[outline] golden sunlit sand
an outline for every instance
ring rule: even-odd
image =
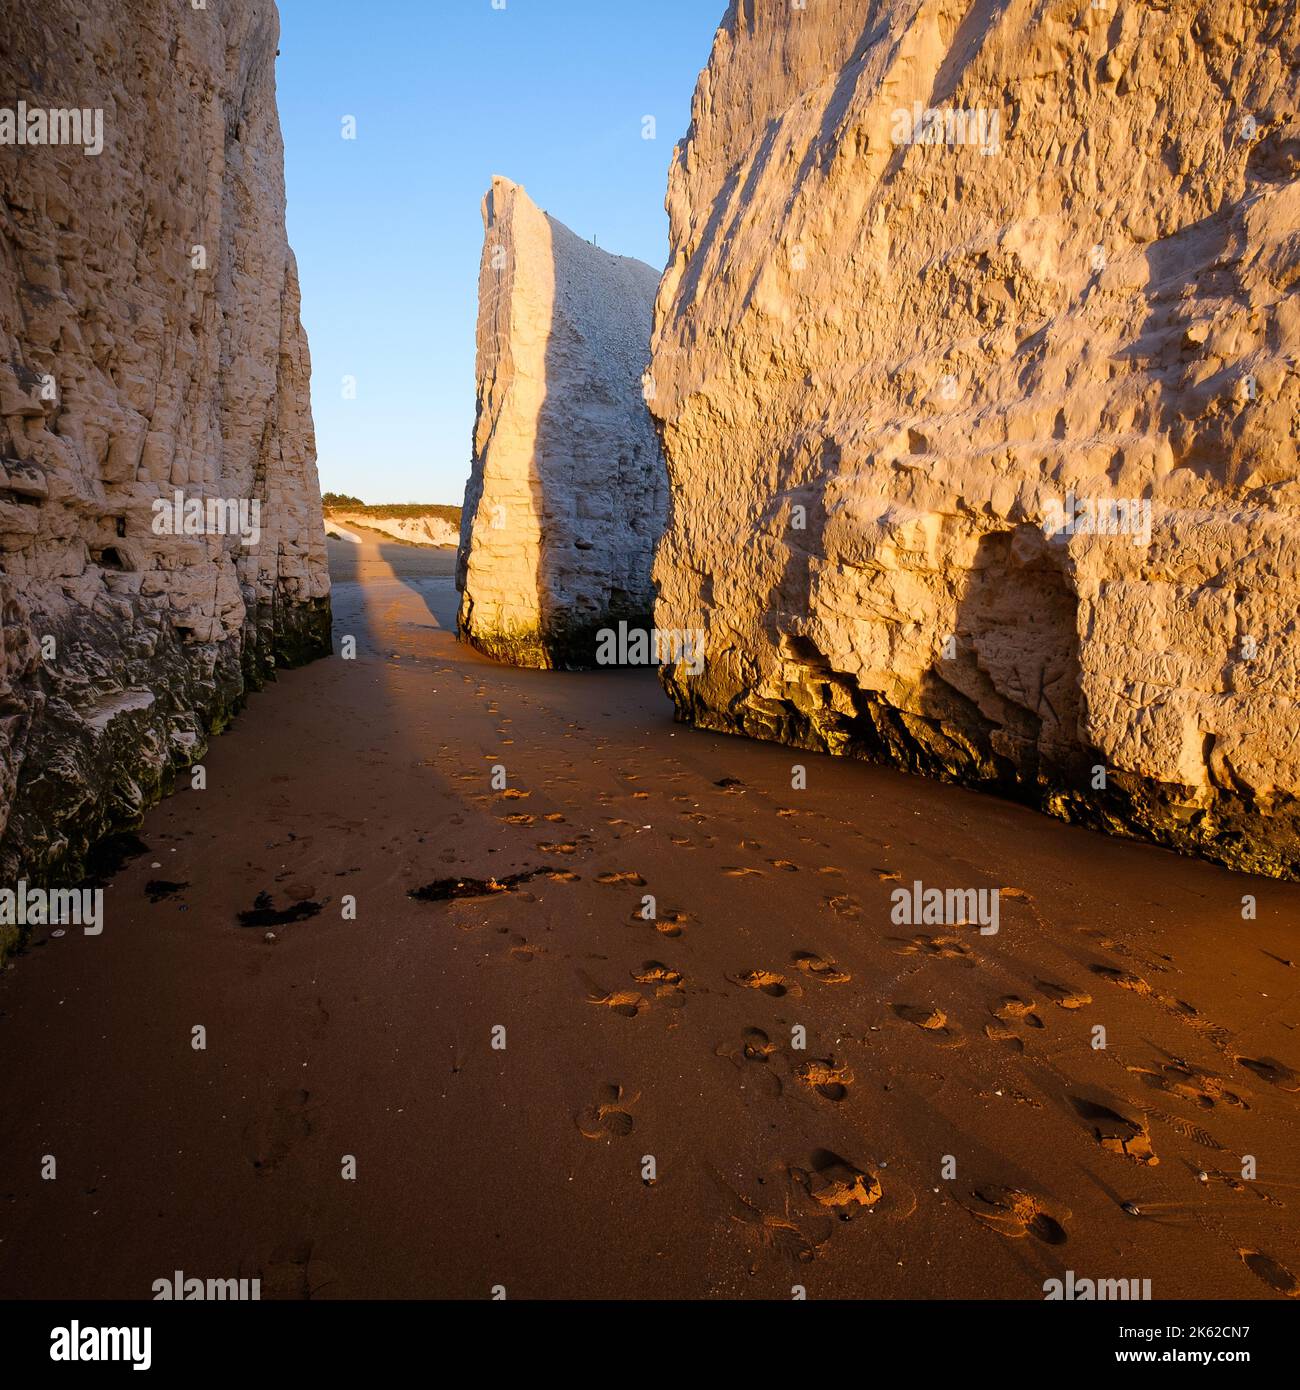
[[[0,1135],[0,1164],[16,1185],[0,1271],[5,1296],[145,1296],[185,1230],[184,1268],[261,1277],[264,1297],[456,1296],[720,1297],[966,1297],[1043,1299],[1049,1279],[1147,1277],[1155,1298],[1250,1298],[1295,1293],[1297,1106],[1294,972],[1288,942],[1300,890],[1060,825],[1013,804],[876,768],[674,726],[651,672],[541,673],[499,667],[454,641],[449,555],[369,538],[330,543],[337,633],[358,636],[359,655],[288,673],[210,751],[208,791],[178,794],[149,813],[139,835],[147,848],[111,881],[113,922],[93,955],[39,939],[4,986],[8,1121]],[[1006,886],[999,931],[891,925],[891,892],[916,880]],[[318,903],[316,914],[270,927],[238,925],[260,891],[272,913]],[[43,1186],[27,1153],[55,1150],[67,1182]],[[411,893],[438,880],[467,885],[466,895],[421,901]],[[1258,921],[1241,920],[1242,893],[1267,887]],[[181,887],[152,903],[146,885],[162,877]],[[794,759],[808,764],[807,790],[790,790]]]

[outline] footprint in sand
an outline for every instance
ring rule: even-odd
[[[506,788],[501,790],[498,794],[502,799],[514,800],[519,799],[525,799],[531,795],[531,792],[514,788]]]
[[[921,954],[942,959],[957,959],[970,966],[975,966],[976,962],[969,948],[955,937],[918,935],[906,941],[896,953],[903,955]]]
[[[794,953],[791,960],[801,971],[825,984],[848,983],[851,979],[850,973],[842,969],[834,962],[814,952],[803,951]]]
[[[789,1212],[793,1194],[786,1193],[780,1211],[766,1211],[758,1202],[735,1190],[717,1170],[706,1164],[705,1171],[723,1195],[727,1210],[729,1228],[738,1230],[750,1241],[755,1255],[774,1254],[791,1263],[811,1263],[832,1234],[834,1225],[827,1215],[796,1221]],[[750,1267],[751,1274],[758,1274],[759,1266],[755,1264]],[[784,1182],[791,1185],[788,1173]]]
[[[648,1001],[638,993],[630,991],[601,991],[597,988],[589,994],[588,1003],[603,1006],[624,1017],[633,1018],[649,1007]]]
[[[848,894],[838,894],[836,895],[826,895],[823,899],[824,904],[830,908],[838,915],[849,918],[860,916],[861,906],[856,898]]]
[[[1045,1028],[1043,1021],[1034,1010],[1034,1003],[1019,996],[1006,995],[990,1006],[990,1011],[998,1022],[984,1025],[985,1036],[991,1040],[1004,1043],[1017,1052],[1023,1052],[1027,1044],[1018,1030],[1026,1027],[1040,1030]]]
[[[571,855],[577,853],[578,845],[573,842],[539,842],[537,846],[538,852],[552,854]]]
[[[1157,991],[1143,978],[1132,972],[1103,964],[1096,964],[1091,967],[1093,973],[1120,987],[1150,1000],[1220,1049],[1227,1052],[1232,1041],[1232,1033],[1202,1017],[1197,1007],[1189,1002]]]
[[[773,1056],[777,1055],[777,1049],[767,1033],[757,1027],[750,1027],[743,1030],[739,1043],[724,1043],[715,1048],[715,1055],[729,1060],[738,1068],[745,1072],[755,1089],[765,1093],[772,1098],[780,1097],[783,1090],[783,1083],[770,1066]]]
[[[947,1047],[963,1046],[965,1041],[958,1026],[949,1023],[946,1014],[939,1008],[900,1003],[891,1005],[891,1009],[897,1017],[923,1030]]]
[[[618,885],[627,884],[633,886],[645,886],[646,880],[639,874],[634,871],[610,871],[596,875],[595,882],[606,885]]]
[[[1171,1115],[1156,1107],[1146,1105],[1135,1101],[1133,1106],[1150,1119],[1155,1119],[1168,1126],[1181,1136],[1214,1151],[1223,1152],[1225,1147],[1202,1127],[1180,1116]]]
[[[767,862],[774,867],[785,872],[799,872],[799,866],[792,861],[781,859],[768,859]]]
[[[1118,1154],[1148,1166],[1156,1166],[1159,1160],[1152,1147],[1148,1124],[1145,1118],[1139,1119],[1124,1115],[1108,1107],[1078,1096],[1068,1096],[1070,1102],[1079,1116],[1089,1128],[1099,1145],[1106,1151]]]
[[[941,1030],[946,1028],[947,1020],[943,1011],[936,1008],[906,1004],[893,1004],[892,1009],[897,1016],[921,1028],[929,1030]]]
[[[770,1039],[768,1034],[761,1029],[751,1027],[742,1031],[742,1047],[744,1056],[749,1060],[767,1062],[776,1051],[776,1046]]]
[[[628,1136],[634,1127],[633,1117],[627,1110],[635,1101],[637,1097],[629,1097],[622,1087],[614,1083],[606,1083],[599,1088],[596,1102],[578,1112],[574,1117],[578,1129],[585,1137],[595,1140]]]
[[[1257,1076],[1271,1084],[1289,1093],[1300,1093],[1300,1076],[1289,1067],[1276,1059],[1267,1057],[1255,1059],[1237,1055],[1235,1060]]]
[[[1038,987],[1059,1007],[1069,1010],[1076,1010],[1092,1003],[1092,995],[1056,982],[1041,980],[1036,981]]]
[[[795,1074],[802,1083],[829,1101],[840,1103],[848,1096],[848,1087],[854,1080],[852,1070],[835,1063],[833,1059],[811,1059],[795,1067]]]
[[[1005,1025],[989,1023],[984,1025],[985,1036],[991,1041],[1003,1043],[1016,1052],[1024,1052],[1026,1045],[1025,1040],[1018,1035],[1013,1029]]]
[[[1093,973],[1106,979],[1120,987],[1144,997],[1151,997],[1154,992],[1148,982],[1132,972],[1101,964],[1091,966]]]
[[[645,961],[639,971],[632,971],[632,977],[636,983],[653,987],[655,992],[655,997],[670,1007],[683,1007],[687,1001],[684,986],[684,978],[681,973],[659,961]]]
[[[640,908],[633,910],[630,919],[634,925],[645,926],[652,926],[661,934],[670,938],[680,937],[686,924],[691,920],[690,914],[671,908],[660,909],[656,918],[648,919],[642,915]]]
[[[879,1176],[869,1169],[862,1169],[830,1150],[820,1150],[814,1155],[809,1170],[791,1166],[790,1175],[816,1203],[833,1211],[842,1220],[848,1220],[860,1209],[873,1206],[882,1197],[882,1185]]]
[[[533,815],[524,813],[512,813],[501,818],[505,823],[514,826],[530,826],[534,824],[535,818]]]
[[[1022,1189],[998,1185],[989,1185],[975,1189],[963,1204],[969,1212],[982,1222],[1008,1238],[1020,1238],[1031,1235],[1046,1244],[1055,1246],[1065,1244],[1068,1238],[1064,1225],[1050,1214],[1040,1199]]]
[[[1046,1026],[1034,1011],[1035,1006],[1034,1002],[1015,995],[1008,995],[1000,998],[991,1008],[993,1015],[1005,1022],[1020,1021],[1036,1029],[1042,1029]]]
[[[743,972],[738,975],[725,977],[731,982],[745,988],[759,990],[775,998],[783,997],[789,994],[797,996],[802,992],[797,983],[775,972],[761,969],[756,969]]]
[[[751,876],[764,876],[762,871],[751,866],[724,866],[721,871],[724,876],[735,878]]]
[[[1221,1078],[1179,1061],[1162,1064],[1159,1071],[1130,1065],[1127,1070],[1152,1089],[1187,1100],[1203,1109],[1211,1109],[1221,1103],[1235,1108],[1250,1109],[1248,1103],[1225,1086]]]
[[[1240,1249],[1238,1255],[1252,1272],[1262,1281],[1277,1292],[1292,1298],[1300,1297],[1300,1283],[1290,1271],[1267,1255],[1248,1249]]]

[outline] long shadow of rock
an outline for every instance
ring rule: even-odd
[[[388,565],[394,578],[412,590],[419,598],[439,628],[455,633],[457,628],[458,596],[451,567],[453,558],[445,551],[437,550],[427,552],[419,548],[381,542],[378,548],[381,556]],[[441,571],[445,562],[446,572]]]

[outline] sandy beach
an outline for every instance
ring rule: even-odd
[[[331,543],[336,656],[282,675],[209,750],[206,791],[182,790],[146,815],[139,852],[108,880],[103,935],[36,933],[0,983],[0,1053],[6,1061],[0,1145],[0,1296],[149,1298],[153,1281],[174,1275],[261,1278],[263,1298],[371,1297],[652,1298],[871,1297],[1041,1298],[1050,1278],[1150,1278],[1154,1298],[1253,1298],[1296,1294],[1300,1133],[1295,937],[1300,889],[1057,824],[1020,806],[886,770],[678,727],[652,671],[553,674],[501,668],[455,641],[451,555],[364,537]],[[999,931],[894,923],[890,894],[918,882],[1002,889]],[[807,789],[791,789],[792,764],[807,766]],[[356,660],[337,656],[344,635],[357,637]],[[1256,895],[1258,918],[1242,920],[1243,894]]]

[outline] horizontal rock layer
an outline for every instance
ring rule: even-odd
[[[166,0],[143,0],[97,12],[72,0],[3,1],[0,103],[102,112],[102,151],[88,154],[89,142],[0,146],[0,882],[79,874],[88,847],[103,834],[136,818],[204,748],[207,737],[274,668],[329,651],[328,585],[296,267],[285,236],[283,158],[273,86],[279,17],[271,0],[226,0],[200,9]],[[205,507],[195,534],[170,534],[154,503],[179,496]],[[247,504],[249,546],[205,510],[216,499]]]
[[[652,399],[669,466],[673,516],[656,561],[659,627],[706,630],[706,664],[697,679],[675,664],[663,674],[682,716],[709,727],[893,762],[911,770],[1001,789],[1055,813],[1272,875],[1300,873],[1300,736],[1297,732],[1300,484],[1297,479],[1300,211],[1296,1],[964,7],[916,0],[792,7],[787,0],[736,0],[722,22],[669,178],[672,256],[657,302]],[[1124,534],[1097,534],[1087,523],[1099,498]]]
[[[490,656],[530,667],[579,667],[595,664],[600,629],[621,622],[647,627],[653,605],[651,558],[663,524],[668,483],[643,388],[658,273],[639,260],[607,254],[538,209],[521,187],[497,177],[483,204],[485,241],[481,266],[477,353],[478,392],[472,469],[463,506],[457,580],[461,592],[460,635]]]

